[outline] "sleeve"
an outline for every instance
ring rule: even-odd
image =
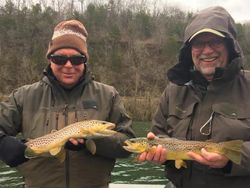
[[[21,130],[21,124],[22,120],[21,116],[22,112],[22,108],[19,101],[20,101],[21,97],[19,92],[16,90],[11,93],[11,94],[6,100],[0,103],[0,136],[2,135],[16,136]]]
[[[122,146],[125,140],[130,138],[135,137],[134,131],[132,129],[132,121],[128,114],[127,114],[122,101],[121,98],[116,90],[115,91],[111,101],[111,112],[110,110],[108,121],[112,122],[116,124],[116,128],[115,129],[117,132],[114,136],[103,138],[98,139],[94,140],[94,141],[96,145],[96,154],[106,157],[111,158],[123,158],[127,157],[131,154],[130,153],[124,150]]]

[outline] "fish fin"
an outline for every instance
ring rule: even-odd
[[[39,155],[35,153],[31,148],[28,147],[25,149],[24,156],[29,159],[34,158],[35,158]]]
[[[62,163],[64,162],[66,157],[66,153],[64,149],[62,148],[59,153],[54,156]]]
[[[62,147],[57,147],[52,149],[48,152],[53,156],[56,156],[59,152],[60,154],[60,152],[62,149]]]
[[[187,168],[187,167],[186,163],[182,160],[175,160],[175,166],[178,170],[179,169],[182,167]]]
[[[241,149],[243,142],[242,140],[231,140],[233,141],[228,141],[220,143],[222,144],[225,151],[224,150],[224,155],[228,158],[233,162],[237,164],[240,164],[241,158]]]
[[[96,152],[96,146],[95,142],[91,139],[87,139],[89,140],[86,140],[86,144],[85,144],[87,149],[89,150],[92,155],[94,155]]]
[[[57,132],[59,130],[53,129],[52,128],[51,133]]]

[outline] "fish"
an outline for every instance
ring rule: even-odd
[[[182,167],[188,168],[184,160],[193,160],[187,153],[191,151],[197,154],[201,154],[201,149],[204,148],[209,152],[213,152],[225,155],[228,159],[237,164],[240,164],[241,158],[241,149],[243,142],[242,140],[234,140],[216,143],[211,141],[202,141],[182,140],[174,138],[161,138],[157,137],[154,139],[150,140],[144,137],[140,137],[138,138],[134,138],[125,140],[123,148],[129,152],[136,153],[140,154],[144,152],[149,152],[154,153],[157,145],[161,145],[167,150],[166,159],[175,161],[175,166],[178,170]]]
[[[96,138],[109,136],[113,135],[118,132],[111,130],[115,128],[115,124],[106,121],[96,120],[87,120],[85,121],[80,121],[69,125],[59,130],[55,130],[50,133],[40,137],[33,139],[27,140],[29,141],[25,143],[27,147],[25,151],[25,158],[31,158],[38,157],[44,155],[49,154],[58,158],[62,163],[65,159],[65,153],[64,146],[67,141],[71,138],[82,138],[89,139],[85,143],[86,147],[90,150],[93,155],[96,149],[94,143],[91,139]]]

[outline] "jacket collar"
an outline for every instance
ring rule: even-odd
[[[52,86],[56,86],[66,91],[69,91],[74,90],[80,86],[84,86],[92,80],[93,80],[93,77],[90,71],[86,70],[76,85],[69,89],[63,87],[59,82],[54,75],[50,66],[49,64],[44,70],[43,72],[44,76],[43,81]]]
[[[195,84],[209,85],[208,81],[202,76],[200,72],[196,71],[189,67],[189,68],[182,66],[185,64],[177,64],[168,71],[167,75],[170,81],[178,85],[183,85],[191,81]],[[241,62],[240,64],[241,58],[236,58],[231,62],[224,68],[216,68],[216,72],[215,73],[214,78],[211,82],[213,83],[226,82],[231,80],[238,74],[241,69]]]

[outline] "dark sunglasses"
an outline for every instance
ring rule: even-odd
[[[87,57],[83,55],[76,55],[70,56],[60,55],[52,54],[47,58],[52,62],[58,65],[64,65],[69,61],[70,61],[72,65],[78,65],[83,64],[87,62]]]

